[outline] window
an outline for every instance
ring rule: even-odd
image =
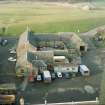
[[[88,71],[84,71],[84,73],[88,73]]]
[[[80,46],[80,51],[85,51],[85,46]]]

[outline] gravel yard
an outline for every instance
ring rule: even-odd
[[[101,78],[102,72],[103,74],[103,69],[101,60],[103,56],[102,55],[102,50],[104,50],[105,49],[101,49],[101,50],[94,47],[94,49],[91,48],[93,48],[93,44],[89,51],[85,53],[82,57],[82,64],[86,64],[89,68],[91,71],[91,75],[88,77],[76,76],[78,77],[73,77],[69,79],[58,79],[54,80],[51,84],[37,83],[28,83],[25,90],[23,92],[24,98],[25,96],[26,103],[44,103],[44,99],[48,99],[47,100],[49,103],[60,102],[80,101],[85,100],[83,101],[90,100],[95,100],[98,95],[99,97],[100,86]],[[5,47],[0,46],[0,83],[6,82],[15,82],[18,88],[20,89],[22,84],[25,81],[23,81],[16,79],[15,74],[15,63],[13,62],[8,61],[8,58],[11,56],[16,57],[16,55],[14,54],[10,54],[9,51],[10,48],[14,47],[17,42],[17,39],[15,38],[6,38],[8,41],[8,45],[4,46]],[[90,43],[90,39],[89,41],[87,40],[88,43]],[[91,43],[92,45],[92,42]]]

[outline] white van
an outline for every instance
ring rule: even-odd
[[[79,68],[79,70],[82,76],[89,76],[90,75],[90,71],[86,65],[80,65]]]
[[[43,71],[43,77],[44,83],[51,83],[51,76],[50,72],[46,70],[47,71]]]

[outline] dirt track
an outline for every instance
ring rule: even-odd
[[[87,36],[92,37],[96,34],[98,30],[102,30],[105,29],[105,25],[101,26],[100,26],[87,32],[83,33],[80,34],[83,36]]]

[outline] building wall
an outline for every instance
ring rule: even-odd
[[[48,60],[52,62],[53,61],[53,57],[54,55],[53,51],[38,51],[34,53],[39,57],[41,58],[39,59]]]
[[[29,73],[30,72],[33,70],[32,64],[28,61],[27,55],[27,52],[30,51],[36,52],[36,47],[32,46],[29,42],[29,38],[28,40],[29,34],[29,30],[27,30],[21,34],[19,39],[17,49],[16,48],[17,55],[16,70],[16,74],[25,75],[23,74],[27,73],[27,69]],[[24,71],[24,73],[21,73],[21,69],[25,70]],[[37,72],[37,69],[35,74],[37,74],[38,70]]]
[[[63,65],[58,65],[60,66],[55,66],[54,69],[55,72],[64,72],[77,73],[78,71],[78,66],[72,65],[67,65],[69,66]]]
[[[87,51],[88,45],[85,43],[83,41],[79,36],[72,32],[63,32],[65,33],[62,32],[57,34],[64,40],[71,41],[71,43],[75,44],[77,49],[80,50],[80,46],[84,46],[85,50],[83,51]]]

